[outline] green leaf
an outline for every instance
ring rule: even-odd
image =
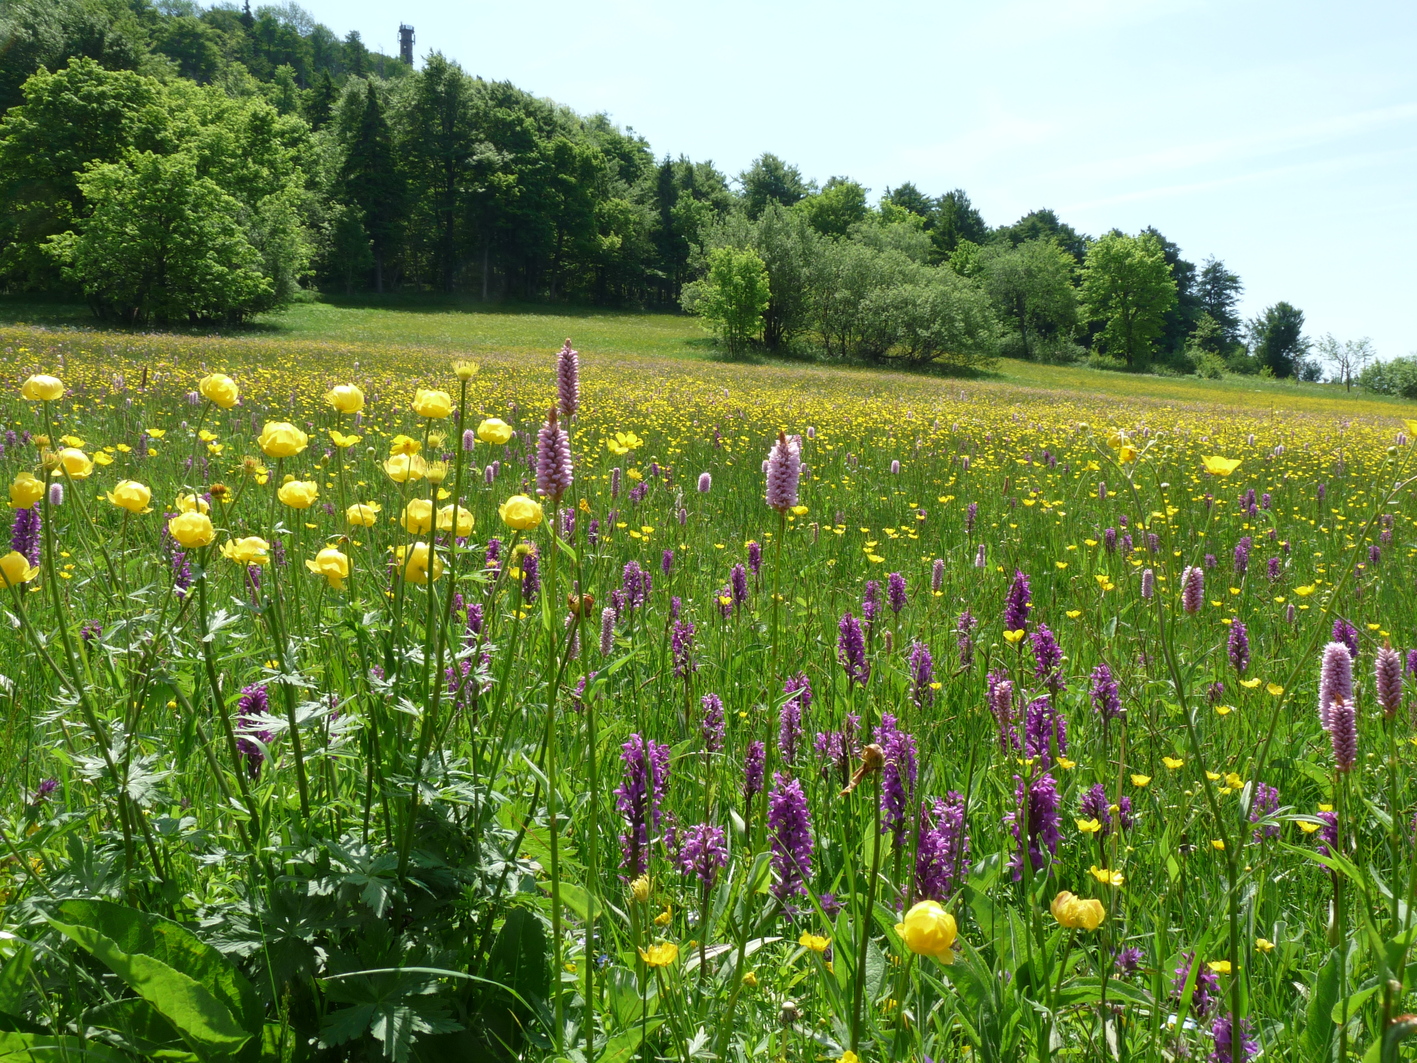
[[[495,940],[489,956],[489,975],[533,1007],[549,997],[552,976],[546,931],[543,923],[531,913],[522,908],[514,908],[509,913]]]
[[[46,1063],[63,1060],[82,1060],[88,1063],[131,1063],[131,1056],[99,1043],[72,1036],[9,1032],[0,1034],[0,1063]]]
[[[1359,1012],[1363,1004],[1377,992],[1380,986],[1375,984],[1352,993],[1346,1000],[1336,1002],[1330,1010],[1330,1016],[1332,1023],[1341,1025],[1345,1021],[1345,1017],[1350,1019]]]
[[[128,986],[176,1028],[190,1048],[208,1056],[233,1055],[260,1031],[263,1021],[254,989],[219,951],[206,944],[181,925],[161,917],[105,901],[69,899],[58,907],[58,918],[50,917],[49,923],[111,969]]]
[[[15,953],[0,969],[0,1012],[18,1015],[23,1013],[23,1005],[27,989],[27,979],[32,963],[32,954],[28,944],[21,944]]]
[[[642,1027],[637,1023],[634,1027],[608,1040],[599,1063],[626,1063],[634,1057],[642,1042]],[[643,1027],[643,1034],[655,1031],[664,1021],[664,1016],[649,1017]]]
[[[1341,961],[1337,950],[1332,950],[1323,966],[1318,973],[1309,1003],[1303,1037],[1306,1059],[1326,1059],[1329,1055],[1329,1047],[1333,1038],[1334,1026],[1331,1017],[1338,998],[1339,988],[1339,965]]]
[[[589,921],[594,913],[595,918],[600,918],[604,913],[604,906],[582,887],[576,884],[562,881],[559,887],[560,898],[563,904],[570,909],[583,921]]]

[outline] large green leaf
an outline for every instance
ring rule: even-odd
[[[1331,1016],[1339,996],[1339,966],[1342,960],[1337,949],[1332,950],[1318,973],[1308,1006],[1303,1039],[1306,1057],[1312,1059],[1328,1059],[1335,1027]]]
[[[183,1039],[197,1054],[217,1057],[235,1054],[262,1029],[262,1016],[254,989],[219,951],[200,941],[192,932],[174,921],[109,902],[94,900],[70,900],[62,903],[49,923],[111,969],[179,1032]]]
[[[76,1036],[8,1032],[0,1034],[0,1063],[52,1063],[57,1060],[80,1061],[87,1063],[131,1063],[131,1058],[125,1054],[96,1042],[88,1041]]]

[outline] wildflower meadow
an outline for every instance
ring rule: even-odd
[[[8,544],[0,544],[0,1059],[749,1061],[1364,1060],[1410,1059],[1414,1004],[1417,620],[1412,433],[1399,405],[1213,403],[834,371],[610,358],[574,348],[464,360],[405,349],[1,329],[0,468],[9,491]]]

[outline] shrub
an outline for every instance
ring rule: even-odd
[[[1410,399],[1417,399],[1417,355],[1394,358],[1390,361],[1371,364],[1364,369],[1357,379],[1357,383],[1363,388],[1377,394],[1390,395]]]

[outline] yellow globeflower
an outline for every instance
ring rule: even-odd
[[[437,526],[439,531],[452,531],[456,537],[463,538],[470,536],[474,525],[473,515],[466,508],[450,504],[443,507],[438,511]],[[454,528],[454,513],[456,509],[456,528]]]
[[[30,401],[55,401],[62,397],[65,389],[61,379],[50,375],[38,374],[29,377],[22,386],[21,391],[23,398]]]
[[[419,542],[410,546],[401,546],[395,551],[399,567],[404,577],[408,582],[421,585],[429,583],[429,557],[430,551],[428,542]],[[432,557],[432,580],[438,579],[443,571],[443,561],[434,551]]]
[[[201,395],[222,409],[229,409],[236,405],[240,394],[238,386],[230,377],[224,374],[216,373],[204,377],[199,381],[198,390]]]
[[[191,549],[208,546],[215,540],[215,530],[209,517],[201,512],[190,510],[178,514],[168,522],[168,531],[176,542],[184,548]]]
[[[499,516],[507,525],[515,530],[526,531],[536,528],[542,523],[544,516],[541,504],[524,495],[514,495],[499,506]]]
[[[87,478],[93,472],[93,461],[80,449],[73,447],[67,447],[58,451],[57,456],[60,464],[69,478],[77,480]]]
[[[305,560],[306,567],[312,572],[327,578],[328,584],[332,589],[339,590],[344,589],[344,581],[349,575],[349,562],[347,556],[336,548],[328,547],[319,551],[314,559]]]
[[[427,499],[412,499],[406,504],[400,522],[406,531],[412,534],[424,534],[431,530],[433,517],[433,506],[431,501]]]
[[[7,586],[13,587],[33,580],[39,573],[39,569],[31,565],[24,555],[16,551],[12,551],[0,558],[0,577]]]
[[[1241,464],[1241,459],[1230,459],[1219,456],[1202,456],[1205,472],[1211,475],[1222,477],[1229,477]]]
[[[947,964],[952,963],[954,958],[953,947],[958,933],[955,918],[936,901],[926,900],[916,904],[905,914],[903,921],[894,928],[909,950],[918,955],[932,956]]]
[[[308,436],[304,432],[288,422],[266,422],[258,438],[258,445],[267,456],[277,458],[288,458],[300,454],[308,444]]]
[[[293,480],[282,485],[277,492],[279,500],[285,505],[295,509],[308,509],[318,499],[318,485],[314,482]]]
[[[176,499],[176,508],[181,513],[188,513],[195,512],[210,513],[210,505],[206,499],[194,493],[179,493]]]
[[[341,413],[351,414],[360,412],[363,408],[365,403],[365,396],[360,388],[351,384],[343,384],[333,388],[324,396],[334,409]]]
[[[433,419],[447,418],[453,409],[450,395],[446,392],[421,388],[417,390],[412,406],[414,412],[421,416]]]
[[[396,483],[400,483],[425,478],[427,471],[427,464],[420,454],[413,453],[398,453],[385,460],[383,466],[388,476]]]
[[[346,509],[346,518],[351,525],[362,527],[372,527],[375,523],[382,507],[376,502],[368,503],[353,503]]]
[[[646,903],[650,895],[650,881],[647,875],[642,875],[632,881],[630,886],[632,898],[639,903]]]
[[[44,496],[44,482],[25,470],[16,475],[9,488],[10,507],[18,509],[27,509],[32,507]]]
[[[151,511],[149,504],[152,496],[151,490],[146,486],[133,480],[123,480],[118,483],[112,491],[107,492],[107,499],[113,504],[134,514],[146,513]]]
[[[235,540],[230,540],[222,545],[221,550],[222,554],[231,560],[241,564],[263,566],[270,562],[270,544],[262,538],[255,536],[250,536]]]
[[[671,942],[652,945],[647,949],[639,949],[639,956],[647,966],[653,968],[664,967],[674,963],[678,956],[679,952],[678,946]]]
[[[452,362],[452,368],[455,374],[460,381],[468,381],[479,372],[479,366],[477,363],[459,359]]]
[[[1095,930],[1105,918],[1106,912],[1099,900],[1080,898],[1068,891],[1062,891],[1055,898],[1050,907],[1050,911],[1060,925],[1074,929]]]
[[[513,429],[501,419],[495,418],[486,418],[479,424],[476,433],[478,439],[489,444],[506,444],[513,435]]]

